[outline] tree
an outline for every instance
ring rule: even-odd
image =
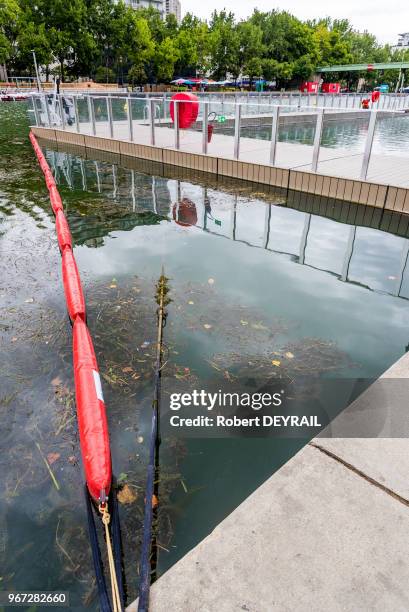
[[[210,25],[209,41],[210,65],[214,78],[218,79],[225,79],[229,72],[236,74],[240,62],[239,57],[240,47],[240,43],[233,13],[227,13],[224,10],[219,13],[214,11],[211,18]]]
[[[21,12],[17,0],[0,0],[0,63],[4,63],[11,57],[13,49],[13,41],[15,40],[17,32],[19,18]]]
[[[258,26],[248,21],[243,21],[238,24],[237,29],[237,34],[239,41],[239,47],[237,71],[232,74],[237,78],[240,72],[242,72],[250,77],[250,86],[254,77],[261,75],[262,67],[262,57],[264,50],[262,29]]]
[[[175,42],[170,37],[166,37],[156,48],[155,53],[155,67],[157,79],[160,81],[169,81],[173,78],[175,65],[179,57],[179,52]]]

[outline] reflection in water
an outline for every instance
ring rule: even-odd
[[[139,225],[154,225],[165,219],[172,220],[182,227],[193,226],[211,234],[288,257],[291,261],[329,273],[344,282],[360,285],[372,291],[382,292],[403,298],[409,299],[409,281],[407,267],[409,248],[409,239],[371,228],[338,222],[304,211],[270,205],[259,199],[248,199],[237,194],[225,193],[221,198],[219,192],[207,187],[158,176],[151,176],[104,162],[85,160],[67,153],[48,150],[47,157],[58,183],[72,189],[103,194],[112,202],[112,207],[96,199],[94,216],[89,205],[84,218],[80,207],[68,212],[70,226],[77,245],[98,246],[103,245],[103,237],[116,230],[130,230]],[[375,228],[381,225],[375,218]],[[387,267],[389,274],[383,273]],[[339,209],[344,205],[337,203]],[[106,212],[110,213],[107,221]]]

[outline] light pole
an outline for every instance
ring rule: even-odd
[[[35,51],[33,49],[32,51],[36,75],[37,81],[37,87],[39,92],[41,92],[41,84],[39,75],[38,68]]]

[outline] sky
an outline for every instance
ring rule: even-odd
[[[367,30],[376,36],[381,43],[395,44],[400,33],[409,31],[409,2],[405,0],[344,0],[336,2],[332,0],[256,0],[252,1],[246,0],[207,0],[203,3],[198,0],[181,0],[182,8],[182,13],[191,12],[199,17],[208,19],[214,9],[220,10],[224,8],[235,13],[238,18],[246,18],[257,8],[262,11],[268,11],[274,9],[286,10],[301,19],[309,19],[330,16],[334,18],[348,18],[356,30]]]

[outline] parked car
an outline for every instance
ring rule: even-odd
[[[404,87],[402,91],[404,93],[409,93],[409,87]]]

